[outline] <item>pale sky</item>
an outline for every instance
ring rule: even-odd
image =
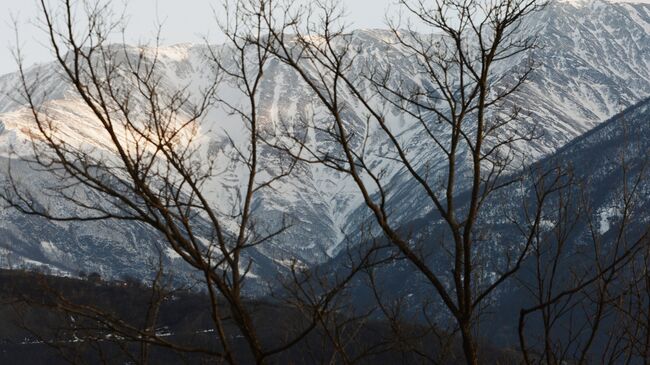
[[[216,6],[221,2],[217,0],[123,0],[114,2],[121,6],[125,2],[129,19],[127,31],[128,42],[133,43],[150,40],[154,37],[158,18],[163,22],[163,44],[170,44],[190,42],[202,42],[205,35],[213,42],[220,42],[219,33],[215,25],[211,5]],[[0,74],[14,72],[17,68],[10,50],[15,48],[15,34],[13,30],[12,16],[18,19],[19,24],[21,49],[28,65],[38,62],[50,61],[51,57],[44,46],[44,33],[33,24],[38,14],[37,0],[0,0],[0,9],[5,9],[0,14]],[[356,28],[383,28],[386,11],[395,0],[340,0],[347,10],[349,22]],[[49,0],[53,5],[57,0]]]

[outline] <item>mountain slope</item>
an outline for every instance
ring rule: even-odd
[[[512,127],[515,131],[542,128],[542,138],[517,146],[530,162],[550,153],[624,108],[650,95],[650,5],[611,4],[598,0],[591,5],[578,7],[568,3],[555,3],[529,20],[522,28],[524,33],[537,35],[542,46],[533,56],[539,66],[530,80],[512,101],[523,109],[528,115]],[[291,177],[277,182],[272,190],[262,192],[255,202],[257,216],[272,227],[287,219],[296,224],[282,236],[256,249],[251,255],[255,260],[254,274],[262,278],[280,269],[293,258],[310,265],[322,263],[344,248],[346,235],[356,241],[359,224],[367,220],[368,213],[349,178],[319,166],[299,165]],[[6,238],[1,244],[20,262],[39,261],[61,271],[74,271],[81,267],[88,271],[103,270],[108,276],[131,270],[145,276],[144,264],[157,256],[157,249],[148,242],[156,236],[142,228],[108,222],[89,224],[44,222],[6,209],[0,227]],[[206,190],[215,206],[234,206],[246,173],[229,162],[236,152],[229,144],[230,137],[238,144],[244,144],[246,134],[239,121],[223,109],[214,109],[201,124],[197,141],[206,157],[215,157],[222,169]],[[323,113],[313,103],[307,88],[297,75],[273,60],[266,70],[260,95],[261,115],[266,121],[266,128],[273,130],[286,120],[291,121],[312,113]],[[418,199],[417,188],[387,153],[389,143],[368,128],[361,106],[350,104],[345,111],[349,125],[360,135],[368,134],[372,163],[384,168],[393,188],[390,204],[398,220],[405,223],[428,213],[430,207]],[[64,123],[64,132],[70,140],[100,148],[101,134],[86,109],[66,84],[62,82],[51,63],[30,68],[27,76],[49,90],[43,101]],[[12,162],[24,181],[37,182],[34,190],[39,190],[48,179],[22,165],[10,152],[29,156],[29,131],[33,124],[26,110],[3,92],[0,98],[0,154]],[[206,47],[198,45],[179,45],[161,48],[160,56],[163,85],[171,90],[185,86],[199,91],[209,78],[210,71],[206,63]],[[389,65],[407,82],[418,82],[415,64],[397,47],[388,43],[390,33],[378,30],[355,31],[352,40],[359,52],[358,73],[365,62]],[[388,123],[412,148],[418,167],[436,166],[433,176],[444,170],[444,159],[423,140],[423,133],[414,121],[388,108]],[[269,147],[262,154],[270,176],[277,171],[283,160]],[[241,94],[231,85],[222,85],[220,96],[235,103],[243,102]],[[14,88],[16,75],[0,76],[0,89],[7,91]],[[73,206],[61,206],[41,193],[40,204],[73,211]],[[501,65],[498,72],[506,73],[527,60],[523,56],[515,62]],[[315,133],[309,135],[309,143],[326,144],[322,137]],[[137,54],[138,48],[127,48],[127,53]]]
[[[530,173],[523,173],[521,182],[499,191],[489,198],[477,225],[474,256],[477,291],[487,288],[500,275],[513,267],[515,261],[507,261],[522,253],[527,233],[519,230],[527,225],[537,205],[536,191],[532,184],[545,172],[551,173],[543,179],[547,184],[555,178],[556,171],[562,171],[561,183],[572,183],[548,196],[542,212],[538,241],[529,249],[520,269],[486,299],[481,318],[492,327],[492,343],[510,346],[518,344],[517,325],[521,309],[533,306],[533,296],[537,287],[536,262],[539,252],[542,272],[552,267],[554,260],[558,260],[556,279],[549,298],[572,288],[577,278],[593,276],[595,256],[604,267],[617,255],[622,255],[625,247],[647,247],[650,222],[650,99],[646,99],[624,111],[531,166]],[[405,260],[391,262],[374,270],[374,281],[379,283],[384,303],[400,303],[408,316],[424,316],[444,324],[450,317],[439,296],[421,273]],[[410,238],[415,252],[421,252],[431,269],[445,282],[451,282],[452,263],[445,245],[448,229],[442,219],[432,213],[424,219],[416,219],[403,226],[403,231],[413,233]],[[585,319],[580,311],[594,311],[583,295],[594,294],[586,289],[579,295],[571,296],[561,303],[568,308],[557,322],[554,335],[564,340],[571,326],[580,327]],[[374,295],[365,281],[360,280],[354,292],[354,303],[375,308]],[[616,325],[608,314],[595,340],[598,344],[606,342]],[[627,286],[630,273],[622,270],[610,284],[611,294]],[[350,253],[345,251],[322,269],[327,272],[348,262]],[[537,317],[532,316],[527,330],[537,333],[542,329]],[[566,237],[560,243],[557,237]],[[643,260],[642,251],[637,260]],[[549,285],[545,276],[544,286]]]

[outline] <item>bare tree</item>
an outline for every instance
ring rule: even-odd
[[[650,230],[637,219],[644,200],[642,191],[647,184],[647,153],[638,161],[628,161],[629,151],[642,150],[642,144],[630,138],[625,117],[618,117],[616,128],[621,130],[623,143],[617,148],[609,166],[603,168],[616,170],[616,181],[620,181],[608,206],[611,216],[604,222],[596,222],[595,218],[608,212],[597,213],[592,209],[593,197],[589,195],[593,185],[589,176],[576,176],[572,174],[565,187],[555,194],[543,218],[550,226],[536,234],[531,254],[533,268],[529,279],[522,282],[534,303],[521,309],[519,323],[520,346],[526,363],[560,364],[567,361],[579,363],[631,363],[646,358],[647,312],[643,309],[647,294],[645,271]],[[576,237],[586,237],[576,245]]]
[[[525,62],[504,75],[494,70],[504,63],[525,54],[534,47],[534,39],[520,36],[517,31],[523,19],[543,6],[541,1],[441,1],[429,2],[400,0],[401,7],[428,28],[425,34],[393,26],[392,33],[394,41],[408,59],[414,60],[418,82],[408,83],[396,78],[390,66],[382,68],[359,64],[360,47],[346,31],[339,7],[327,2],[314,2],[310,8],[287,9],[285,18],[265,18],[270,35],[262,39],[271,45],[272,54],[297,73],[314,94],[318,108],[324,109],[325,117],[302,118],[306,126],[295,133],[289,128],[280,135],[267,138],[273,145],[300,160],[324,165],[349,176],[354,182],[383,234],[433,287],[457,324],[461,334],[467,363],[478,364],[475,328],[477,310],[491,293],[517,271],[528,252],[536,226],[531,227],[526,240],[503,268],[499,268],[500,276],[488,283],[478,277],[481,248],[475,237],[482,207],[492,193],[517,181],[503,179],[504,172],[512,171],[516,162],[515,143],[533,138],[534,131],[511,131],[507,127],[520,116],[518,108],[508,103],[509,98],[526,80],[532,69],[531,62]],[[440,248],[450,247],[449,267],[442,269],[431,267],[421,250],[411,244],[407,235],[399,229],[402,222],[391,218],[391,195],[390,176],[367,147],[368,135],[377,133],[389,148],[382,159],[397,161],[417,194],[433,206],[436,214],[431,216],[432,224],[442,219],[452,239]],[[388,119],[384,103],[412,118],[414,127],[428,140],[417,142],[428,149],[415,148],[400,136]],[[354,128],[346,118],[352,104],[359,105],[367,115],[366,132]],[[335,147],[323,149],[307,140],[304,131],[312,128]],[[437,174],[421,160],[443,155],[444,174]],[[470,192],[465,202],[460,196],[465,189]],[[451,286],[444,276],[451,271]]]
[[[38,80],[29,78],[19,53],[21,92],[34,126],[31,157],[22,156],[30,165],[54,177],[48,193],[79,208],[74,215],[59,215],[39,205],[20,181],[13,179],[1,198],[23,213],[58,221],[110,220],[142,223],[154,231],[196,272],[207,295],[217,348],[201,348],[175,343],[156,332],[158,313],[170,290],[161,284],[162,267],[153,283],[144,325],[137,327],[99,308],[80,305],[55,292],[57,310],[109,330],[134,362],[148,363],[152,345],[184,353],[201,353],[225,363],[269,362],[300,344],[312,348],[304,354],[310,361],[353,364],[396,353],[406,362],[444,363],[462,360],[474,365],[489,358],[481,352],[482,316],[499,289],[507,286],[526,264],[534,267],[534,280],[525,284],[534,303],[520,312],[519,335],[523,361],[555,364],[570,359],[588,363],[597,337],[613,317],[626,324],[602,354],[611,361],[647,357],[650,345],[647,322],[634,320],[648,317],[647,233],[630,242],[625,232],[640,181],[624,191],[621,231],[612,245],[603,243],[570,170],[557,167],[522,170],[525,157],[518,147],[538,137],[536,131],[515,129],[523,113],[513,98],[535,67],[529,56],[536,40],[519,29],[523,21],[546,4],[537,0],[399,0],[400,7],[423,27],[393,22],[386,42],[409,60],[411,79],[389,64],[366,62],[363,46],[346,28],[341,9],[333,2],[315,0],[308,5],[266,0],[232,0],[216,13],[229,45],[209,48],[206,57],[213,73],[198,93],[168,87],[161,72],[158,46],[133,48],[109,44],[109,36],[122,25],[109,17],[110,2],[84,4],[85,15],[78,19],[73,1],[62,0],[57,9],[40,0],[43,22],[61,76],[81,101],[100,134],[94,150],[65,138],[65,126],[47,102]],[[351,235],[344,270],[306,268],[294,260],[282,277],[271,283],[270,296],[297,317],[282,328],[272,328],[246,293],[255,263],[249,254],[258,247],[280,238],[291,224],[269,225],[255,215],[256,198],[293,174],[295,169],[311,165],[323,166],[351,180],[365,204],[367,217],[356,235]],[[268,65],[277,61],[293,72],[310,92],[302,109],[267,128],[260,109],[262,85]],[[407,301],[384,294],[376,268],[406,262],[436,295],[419,303],[418,314],[410,317]],[[240,118],[245,142],[228,137],[233,153],[221,160],[209,154],[199,140],[203,125],[215,105]],[[520,237],[499,238],[498,260],[491,262],[485,237],[492,228],[489,213],[500,199],[514,214],[501,217],[518,230]],[[243,183],[232,204],[217,203],[207,191],[219,184],[221,163],[242,172]],[[592,246],[584,254],[586,265],[572,267],[572,231],[584,220],[588,223]],[[347,289],[355,284],[363,272],[377,308],[359,312],[349,300]],[[428,232],[411,232],[404,218],[396,216],[400,189],[408,189],[408,197]],[[557,337],[558,322],[578,315],[583,321],[565,337]],[[544,331],[532,341],[525,329],[535,315]],[[235,102],[218,91],[223,84],[236,89],[244,98]],[[452,328],[444,328],[429,314],[443,308]],[[390,119],[391,112],[403,116],[412,133],[406,134]],[[263,156],[273,150],[280,163],[269,169]],[[516,188],[524,191],[521,202],[500,193]],[[365,120],[351,120],[351,109],[361,110]],[[134,356],[123,340],[140,345]],[[247,351],[239,351],[237,338],[243,338]],[[425,319],[423,326],[409,323],[413,318]],[[571,280],[559,282],[561,274],[570,274]],[[65,335],[80,328],[65,327]],[[384,322],[373,328],[376,317]]]
[[[266,20],[274,17],[275,7],[252,1],[239,2],[234,17],[225,19],[221,25],[229,40],[229,46],[206,55],[215,71],[196,94],[187,87],[176,89],[165,84],[161,73],[158,46],[133,48],[109,44],[109,37],[122,27],[122,18],[111,19],[111,2],[84,2],[78,8],[73,1],[61,0],[58,7],[51,7],[47,1],[40,1],[42,23],[62,78],[81,101],[99,135],[92,142],[101,148],[91,149],[65,138],[64,123],[47,103],[47,90],[39,89],[39,80],[28,78],[19,49],[17,53],[22,95],[34,125],[31,156],[20,156],[33,167],[46,171],[52,179],[49,194],[77,207],[74,214],[62,215],[38,204],[26,188],[10,174],[10,188],[2,194],[5,201],[21,212],[55,221],[85,221],[108,220],[143,223],[164,238],[167,245],[198,273],[210,300],[211,320],[220,348],[190,348],[170,343],[155,331],[156,306],[159,300],[152,300],[151,319],[144,329],[138,329],[96,308],[78,307],[65,298],[59,298],[65,310],[99,322],[119,336],[142,343],[140,359],[146,364],[150,344],[190,353],[203,352],[229,364],[248,360],[263,364],[271,357],[289,349],[325,323],[327,314],[337,311],[335,298],[360,268],[368,264],[368,255],[355,264],[349,272],[297,301],[290,301],[307,317],[293,318],[296,327],[280,343],[274,337],[268,346],[260,335],[262,325],[255,320],[256,306],[247,299],[245,289],[254,263],[247,252],[280,236],[288,227],[286,223],[272,229],[256,218],[253,203],[257,193],[290,174],[297,160],[285,158],[274,173],[261,174],[259,94],[265,67],[271,55],[270,45],[252,41],[262,37]],[[196,141],[208,112],[215,104],[240,117],[246,140],[242,145],[230,140],[234,153],[226,162],[244,171],[243,186],[232,206],[221,206],[208,196],[208,187],[219,183],[219,160]],[[244,95],[244,104],[233,105],[216,92],[222,83],[233,85]],[[250,356],[236,352],[234,343],[240,336],[244,339]],[[289,277],[299,284],[305,274],[295,264]],[[240,22],[242,18],[254,19],[254,26]],[[89,190],[93,199],[82,198]]]

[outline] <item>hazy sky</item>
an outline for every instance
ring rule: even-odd
[[[149,40],[153,37],[156,27],[156,19],[163,20],[163,44],[170,44],[188,42],[201,42],[203,36],[207,35],[212,41],[219,41],[210,5],[220,3],[216,0],[124,0],[114,2],[120,4],[126,3],[127,14],[129,18],[127,31],[128,41],[133,43]],[[48,61],[51,57],[44,47],[44,33],[33,24],[38,14],[37,0],[0,0],[0,9],[8,10],[0,13],[0,74],[12,72],[17,68],[10,50],[16,46],[12,22],[12,16],[19,20],[20,39],[21,47],[28,65],[37,62]],[[386,10],[395,0],[340,0],[347,9],[350,22],[357,28],[379,28],[384,26]],[[49,0],[53,3],[59,0]]]
[[[163,22],[163,44],[171,44],[189,42],[202,42],[205,35],[213,42],[220,42],[219,33],[216,28],[211,7],[220,4],[221,0],[113,0],[120,10],[126,3],[126,13],[129,18],[127,32],[127,42],[132,43],[144,42],[153,39],[158,19]],[[38,13],[37,0],[0,0],[0,9],[6,10],[0,13],[0,75],[15,71],[17,67],[11,53],[16,44],[11,17],[18,18],[21,49],[28,65],[38,62],[50,61],[51,57],[44,45],[44,33],[34,25]],[[347,10],[348,19],[354,28],[385,28],[384,20],[387,13],[392,17],[396,11],[395,0],[332,0],[341,2]],[[650,0],[607,0],[615,2],[629,2],[650,3]],[[595,0],[558,0],[576,3],[588,3]],[[53,4],[62,0],[45,0]]]

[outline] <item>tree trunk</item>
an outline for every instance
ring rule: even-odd
[[[478,358],[476,344],[473,337],[471,330],[471,325],[468,320],[464,320],[460,323],[463,345],[463,350],[467,365],[478,365]]]

